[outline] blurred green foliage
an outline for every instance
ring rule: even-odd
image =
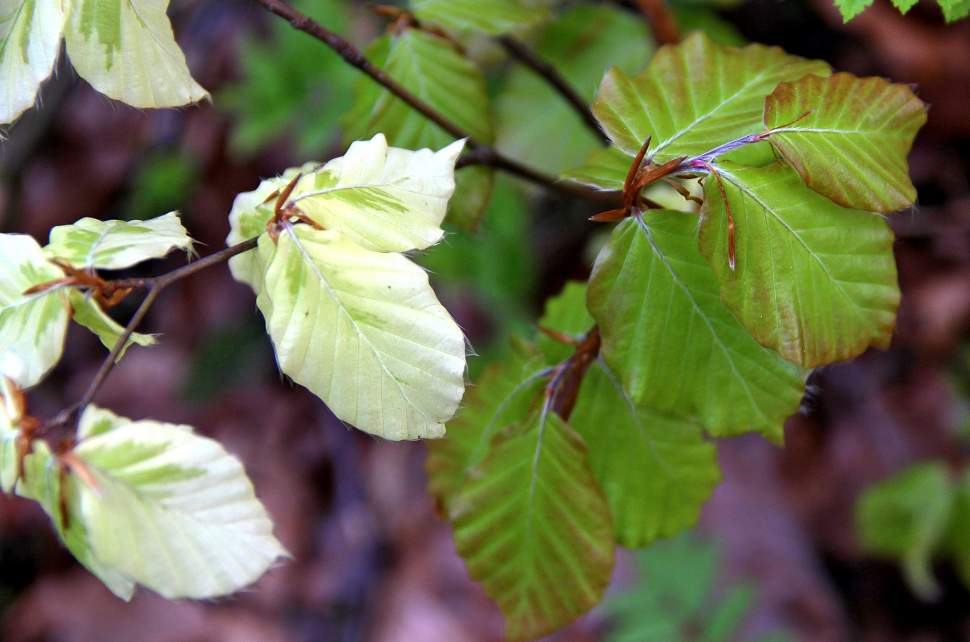
[[[188,156],[179,152],[166,150],[150,154],[142,161],[134,177],[121,215],[127,220],[146,220],[182,207],[187,203],[198,178],[198,168]]]

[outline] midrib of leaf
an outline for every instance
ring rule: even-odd
[[[294,204],[311,197],[324,195],[336,192],[352,190],[361,190],[365,189],[384,190],[393,189],[426,198],[429,196],[425,193],[404,187],[401,183],[409,177],[404,176],[392,182],[357,184],[330,188],[304,193],[293,199]]]
[[[756,403],[746,380],[737,369],[733,358],[721,340],[719,335],[712,325],[710,320],[700,307],[689,288],[681,279],[661,249],[656,243],[649,228],[643,220],[641,215],[636,215],[636,222],[656,255],[671,276],[672,280],[684,293],[690,302],[697,316],[701,318],[708,329],[714,341],[724,356],[737,380],[741,383],[752,406],[764,420],[770,423],[770,419],[765,415],[760,405]]]
[[[38,301],[60,290],[66,289],[70,286],[61,285],[49,289],[43,292],[26,296],[13,303],[7,304],[0,307],[0,314]]]
[[[85,268],[94,265],[95,255],[100,246],[111,232],[112,226],[105,226],[93,243],[86,257]]]
[[[427,415],[424,410],[415,405],[410,399],[396,377],[391,374],[381,354],[373,345],[357,323],[353,316],[345,307],[328,280],[319,270],[293,230],[292,224],[287,224],[284,229],[310,269],[325,287],[331,299],[342,314],[346,316],[360,340],[364,342],[375,357],[385,375],[392,380],[409,407],[414,410],[433,423],[438,423],[435,419]],[[407,418],[406,430],[407,434],[411,434],[411,426],[410,413],[404,413]],[[383,403],[381,403],[381,425],[384,426]],[[383,377],[380,381],[381,390],[380,395],[383,401]]]
[[[27,0],[24,0],[12,14],[6,18],[0,20],[0,24],[1,24],[9,20],[11,23],[11,29],[4,36],[2,42],[0,42],[0,60],[6,54],[6,50],[14,32],[16,31],[16,26],[22,13]]]

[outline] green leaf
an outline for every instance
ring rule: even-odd
[[[855,17],[872,4],[873,0],[834,0],[843,18],[843,22],[848,22]]]
[[[950,518],[944,538],[944,549],[954,561],[957,570],[966,586],[970,586],[970,545],[968,545],[967,536],[970,531],[970,471],[965,471],[959,483],[953,491],[953,500]]]
[[[597,149],[591,152],[582,166],[567,171],[560,175],[562,179],[575,182],[604,190],[622,191],[625,183],[626,177],[634,157],[615,147]]]
[[[91,218],[83,218],[71,225],[59,226],[52,229],[50,235],[50,244],[44,249],[47,255],[64,261],[80,269],[121,269],[130,267],[151,259],[162,258],[172,251],[178,249],[191,253],[193,243],[186,230],[182,225],[177,212],[171,212],[162,216],[145,221],[129,222],[118,220],[103,221]]]
[[[357,245],[335,230],[319,231],[307,225],[286,226],[276,243],[267,235],[261,236],[256,258],[261,279],[255,285],[258,306],[264,317],[282,371],[323,399],[338,417],[369,433],[393,440],[442,437],[445,422],[453,417],[464,391],[465,344],[462,332],[436,298],[424,271],[400,254],[371,252]]]
[[[694,32],[682,44],[662,47],[644,72],[633,78],[614,68],[606,74],[592,107],[595,115],[615,145],[628,154],[635,155],[648,137],[653,137],[647,158],[659,163],[682,155],[697,156],[728,141],[761,131],[764,99],[781,82],[796,80],[808,74],[828,75],[830,69],[825,62],[808,60],[786,54],[779,48],[753,44],[740,49],[717,44],[701,32]]]
[[[901,560],[910,586],[922,599],[932,599],[940,592],[931,572],[931,561],[936,548],[942,541],[953,503],[953,498],[945,465],[936,462],[911,467],[893,477],[867,489],[856,506],[856,521],[860,540],[864,549],[875,555]]]
[[[647,220],[635,216],[618,225],[596,261],[589,285],[589,308],[601,329],[603,343],[601,354],[636,404],[670,415],[695,421],[715,436],[726,436],[756,430],[779,442],[785,418],[797,410],[804,386],[803,373],[773,352],[759,345],[721,303],[716,278],[695,246],[696,217],[687,213],[651,210]]]
[[[367,58],[427,104],[483,144],[491,144],[495,139],[484,79],[478,67],[458,52],[453,44],[437,36],[414,29],[408,29],[399,35],[379,38],[368,49]],[[364,139],[384,131],[390,145],[409,149],[430,148],[438,149],[452,142],[455,138],[398,98],[366,77],[361,77],[355,86],[353,106],[342,120],[345,141]],[[487,206],[494,179],[494,170],[482,167],[472,167],[457,173],[457,196],[452,201],[449,222],[467,228],[475,228]]]
[[[926,107],[907,85],[894,84],[877,77],[860,79],[846,73],[839,73],[827,78],[808,76],[796,82],[780,84],[765,101],[764,123],[772,132],[769,141],[781,156],[798,171],[808,186],[843,206],[871,211],[892,212],[911,206],[916,198],[916,191],[910,180],[907,159],[916,133],[926,121]]]
[[[631,73],[645,66],[653,49],[652,39],[645,21],[636,14],[608,4],[576,4],[542,30],[532,47],[539,57],[554,67],[586,103],[591,102],[604,70],[611,64]],[[509,156],[546,171],[556,173],[581,163],[590,152],[600,147],[601,143],[574,110],[545,80],[529,69],[516,65],[511,71],[496,103],[496,118],[499,128],[497,147]]]
[[[184,55],[175,40],[167,13],[168,0],[74,0],[70,5],[65,37],[67,52],[78,74],[100,92],[112,98],[140,108],[174,107],[196,102],[208,97],[208,93],[193,80],[186,64]]]
[[[486,459],[474,470],[453,501],[450,510],[457,550],[466,562],[471,577],[482,584],[487,594],[498,603],[507,621],[508,640],[531,640],[551,633],[596,606],[609,582],[614,560],[613,535],[609,507],[591,472],[583,440],[556,415],[536,412],[531,420],[497,436],[490,446]]]
[[[5,493],[10,493],[14,487],[17,480],[17,444],[21,433],[18,424],[23,415],[24,408],[20,407],[18,392],[13,388],[12,381],[0,376],[0,490]]]
[[[49,262],[32,236],[3,233],[0,237],[0,375],[9,378],[23,389],[35,385],[60,360],[69,319],[69,307],[65,291],[60,288],[53,288],[40,293],[28,295],[23,293],[32,287],[62,278],[64,274]]]
[[[51,74],[59,49],[65,17],[61,3],[51,0],[5,0],[0,8],[0,84],[3,88],[5,98],[0,98],[0,124],[13,122],[17,117],[32,106],[41,83]]]
[[[940,6],[943,12],[945,20],[948,23],[967,17],[970,13],[970,0],[938,0]]]
[[[906,14],[911,8],[917,4],[918,0],[892,0],[892,4],[898,9],[899,9],[901,13]]]
[[[461,31],[480,31],[490,35],[498,35],[525,30],[548,19],[550,15],[547,2],[536,0],[411,0],[411,6],[416,17],[423,22],[433,23],[449,29]]]
[[[843,208],[807,188],[794,171],[780,162],[760,169],[725,163],[720,164],[721,187],[712,175],[705,179],[705,202],[699,244],[720,284],[721,297],[725,304],[760,343],[777,351],[787,359],[809,368],[856,356],[870,346],[888,347],[900,298],[892,249],[893,235],[885,220],[877,214]],[[728,223],[722,186],[736,225],[736,270],[728,266]]]
[[[456,418],[448,424],[448,436],[444,439],[427,442],[428,455],[425,466],[429,481],[429,489],[446,510],[453,498],[464,487],[470,471],[481,463],[488,452],[489,444],[500,431],[525,420],[539,409],[543,398],[542,391],[548,376],[545,360],[532,344],[517,340],[506,358],[485,370],[469,391]]]
[[[73,312],[73,320],[96,335],[108,350],[112,350],[124,332],[124,328],[112,319],[100,306],[96,300],[73,288],[69,293],[69,299]],[[154,345],[156,341],[155,336],[134,332],[130,337],[116,359],[120,361],[124,356],[130,346],[135,344],[145,347]]]
[[[539,322],[540,327],[557,331],[579,340],[593,327],[595,323],[586,306],[587,295],[585,282],[569,281],[558,295],[547,300],[543,315]],[[544,334],[540,333],[536,342],[550,363],[559,363],[570,357],[574,351],[573,347],[559,342]]]
[[[363,248],[377,252],[399,252],[426,248],[438,242],[443,236],[442,224],[449,200],[455,190],[454,173],[455,163],[465,141],[457,141],[437,152],[426,149],[415,151],[390,147],[381,133],[369,141],[359,141],[352,144],[345,156],[331,160],[319,170],[302,178],[288,201],[325,229],[339,232]]]

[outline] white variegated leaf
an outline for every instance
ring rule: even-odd
[[[112,350],[124,332],[124,328],[109,316],[94,299],[77,290],[70,290],[69,300],[73,310],[73,320],[96,335],[108,350]],[[131,336],[117,357],[120,362],[131,345],[136,344],[147,347],[156,344],[155,336],[134,332]]]
[[[0,234],[0,375],[7,377],[24,389],[35,384],[60,360],[69,318],[69,307],[64,289],[54,289],[31,295],[24,294],[31,287],[59,279],[64,275],[46,259],[41,248],[32,237],[26,235]]]
[[[17,467],[17,442],[20,435],[20,430],[17,424],[24,412],[19,403],[20,399],[10,380],[0,376],[0,489],[5,493],[10,493],[16,483]]]
[[[283,372],[321,397],[338,417],[367,432],[394,440],[442,437],[445,423],[454,415],[464,390],[465,342],[461,331],[438,301],[423,270],[400,254],[374,252],[364,249],[335,230],[319,231],[308,225],[286,225],[276,244],[268,234],[260,237],[255,267],[257,304],[263,314]]]
[[[130,267],[147,260],[164,257],[173,250],[180,249],[190,253],[193,241],[181,223],[177,212],[171,212],[162,216],[143,221],[100,220],[91,218],[83,218],[73,224],[52,228],[50,236],[50,244],[45,248],[45,252],[78,268],[119,269]]]
[[[143,108],[174,107],[196,102],[207,97],[208,93],[191,78],[183,53],[175,41],[167,11],[169,0],[72,0],[65,35],[68,55],[79,74],[100,92],[133,106]]]
[[[40,85],[51,73],[59,50],[64,20],[64,14],[60,0],[0,0],[0,100],[0,124],[11,122],[33,105]]]

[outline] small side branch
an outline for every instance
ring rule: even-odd
[[[509,36],[504,36],[498,40],[505,50],[514,58],[537,74],[559,93],[581,118],[590,131],[592,131],[603,144],[609,144],[609,139],[601,129],[598,122],[586,102],[556,69],[521,42]]]
[[[675,44],[681,41],[681,35],[673,15],[665,0],[635,0],[635,4],[645,17],[651,29],[658,44]]]

